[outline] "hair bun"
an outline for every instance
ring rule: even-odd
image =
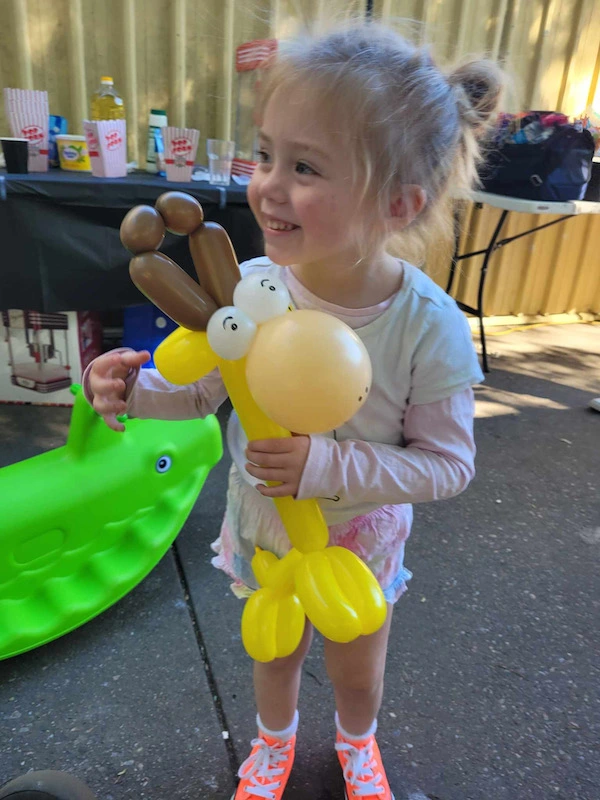
[[[465,63],[453,70],[448,77],[448,81],[455,90],[459,112],[462,120],[476,132],[482,132],[493,121],[501,100],[505,83],[504,74],[500,67],[493,61],[483,59]]]

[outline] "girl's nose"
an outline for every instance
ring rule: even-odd
[[[284,178],[281,173],[281,171],[277,166],[273,166],[270,170],[261,176],[259,190],[262,197],[265,200],[280,204],[285,202],[287,198],[287,192]]]

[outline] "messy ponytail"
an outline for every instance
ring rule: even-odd
[[[454,168],[453,182],[457,188],[468,190],[477,184],[477,166],[482,157],[482,143],[486,140],[489,127],[493,123],[504,89],[504,74],[497,64],[489,60],[484,59],[465,62],[446,75],[449,85],[453,88],[458,111],[459,121],[461,127],[458,143],[458,151]]]
[[[494,117],[502,94],[503,72],[495,63],[484,59],[467,62],[446,73],[437,66],[426,48],[417,47],[385,26],[374,23],[348,25],[320,36],[303,35],[281,43],[277,55],[265,73],[257,113],[259,123],[269,98],[281,85],[317,99],[331,132],[350,154],[357,203],[364,203],[368,213],[370,204],[382,219],[386,218],[391,199],[404,185],[415,184],[425,189],[427,200],[424,210],[402,234],[402,240],[423,245],[451,233],[451,219],[448,214],[450,194],[467,192],[477,184],[477,166],[481,158],[481,143]],[[362,234],[365,252],[375,245],[368,224]]]

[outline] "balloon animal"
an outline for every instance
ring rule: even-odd
[[[193,383],[218,366],[232,403],[249,440],[291,436],[290,429],[297,433],[320,433],[342,425],[363,405],[371,383],[371,367],[366,349],[354,332],[340,321],[319,311],[289,311],[290,297],[283,282],[255,274],[242,280],[232,244],[222,226],[204,221],[202,207],[192,196],[177,191],[159,196],[155,207],[137,206],[129,211],[121,226],[121,241],[134,255],[130,263],[130,276],[139,289],[180,327],[159,345],[153,357],[163,377],[175,384]],[[260,588],[247,600],[242,617],[242,638],[247,651],[255,660],[266,661],[292,654],[299,644],[307,617],[329,639],[344,643],[378,630],[386,617],[386,603],[378,583],[364,563],[348,549],[328,546],[328,531],[317,500],[273,499],[293,547],[282,559],[258,549],[251,565]],[[190,249],[200,285],[158,249],[166,231],[189,236]]]
[[[0,469],[0,497],[2,501],[2,522],[0,537],[0,659],[17,655],[61,636],[101,613],[131,590],[158,563],[181,528],[197,498],[208,472],[223,455],[219,424],[214,417],[185,421],[127,420],[125,434],[110,430],[86,401],[79,386],[74,386],[75,401],[66,445]]]

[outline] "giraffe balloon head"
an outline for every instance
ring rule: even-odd
[[[366,348],[355,332],[336,318],[319,311],[307,310],[289,312],[291,301],[287,288],[281,280],[262,271],[241,279],[231,244],[224,230],[214,223],[204,222],[200,204],[192,196],[170,191],[159,198],[155,208],[142,206],[132,209],[123,222],[121,236],[125,245],[135,253],[130,269],[134,282],[157,306],[187,329],[207,332],[206,346],[217,358],[233,361],[245,358],[248,387],[257,404],[268,417],[281,426],[296,433],[322,433],[339,427],[352,417],[366,401],[371,385],[371,363]],[[194,281],[172,261],[158,251],[165,229],[190,236],[190,248],[200,284]],[[197,361],[198,371],[215,364],[209,358]],[[161,353],[157,351],[156,362],[160,370]],[[186,373],[184,382],[190,382],[191,374]]]

